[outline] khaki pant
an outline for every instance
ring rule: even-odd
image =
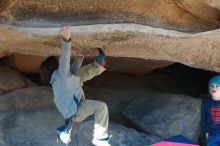
[[[108,137],[107,129],[108,129],[109,116],[108,109],[107,105],[103,102],[102,101],[90,100],[85,99],[84,101],[83,98],[78,106],[78,108],[76,114],[72,119],[74,122],[78,122],[82,121],[86,118],[91,115],[94,115],[95,120],[94,129],[94,137],[98,138],[99,139]],[[75,74],[79,77],[81,81],[81,85],[83,85],[83,82],[87,81],[100,74],[105,70],[103,67],[96,62],[89,64],[82,67],[77,70]]]

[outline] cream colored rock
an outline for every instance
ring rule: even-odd
[[[110,58],[109,65],[109,69],[135,74],[141,74],[149,72],[157,68],[163,67],[176,62],[203,69],[215,71],[219,72],[219,57],[215,54],[219,52],[218,35],[219,31],[210,31],[206,33],[192,34],[182,33],[164,29],[169,29],[188,32],[197,32],[211,30],[219,28],[220,22],[220,12],[219,8],[220,4],[217,0],[142,0],[98,0],[94,1],[84,0],[59,0],[55,1],[47,0],[40,0],[36,1],[32,0],[0,0],[0,57],[8,56],[7,63],[21,71],[28,72],[39,72],[39,67],[45,57],[53,55],[59,55],[60,39],[58,26],[68,23],[73,25],[73,51],[72,55],[83,54],[87,57],[94,57],[96,54],[94,50],[96,46],[105,48],[107,54]]]
[[[217,0],[146,0],[96,0],[92,1],[88,0],[57,0],[55,1],[49,0],[0,0],[0,17],[2,22],[12,23],[16,25],[29,26],[39,26],[43,27],[54,26],[59,26],[65,23],[68,23],[76,25],[101,24],[124,23],[134,23],[169,29],[173,29],[183,31],[205,31],[218,28],[220,21],[220,11],[215,8]]]
[[[212,7],[214,7],[220,9],[220,1],[218,0],[203,0],[206,4]]]
[[[73,42],[72,47],[72,57],[78,54],[82,54],[88,57],[94,57],[98,54],[94,47],[103,47],[108,57],[121,57],[130,59],[134,58],[165,61],[172,62],[177,62],[197,68],[213,71],[220,72],[220,31],[218,30],[194,34],[190,33],[183,33],[175,31],[161,29],[135,24],[114,24],[110,25],[104,24],[106,25],[99,25],[77,26],[72,27],[72,38]],[[60,51],[60,47],[61,37],[57,35],[60,28],[28,28],[16,27],[10,28],[10,26],[0,25],[0,32],[1,34],[0,39],[0,50],[7,52],[15,52],[25,54],[36,55],[44,57],[55,55],[59,55]]]

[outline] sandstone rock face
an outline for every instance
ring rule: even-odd
[[[0,57],[9,55],[13,52],[17,52],[10,56],[10,64],[22,71],[29,72],[38,72],[40,63],[48,56],[55,55],[59,55],[60,39],[58,26],[68,23],[73,26],[73,51],[72,55],[82,54],[88,57],[95,57],[94,48],[99,47],[105,48],[107,54],[111,59],[111,66],[110,70],[117,70],[134,74],[141,74],[149,72],[154,69],[166,66],[173,62],[177,62],[198,68],[218,72],[220,71],[219,58],[219,31],[213,31],[211,30],[219,28],[220,19],[220,3],[216,0],[153,0],[113,0],[110,2],[106,0],[89,1],[85,0],[78,1],[74,0],[58,0],[54,1],[48,0],[43,1],[25,0],[2,0],[0,3]],[[16,53],[31,55],[38,55],[36,56],[30,56],[29,59],[24,59]],[[145,66],[138,67],[131,70],[136,63],[141,64],[143,61]],[[200,32],[209,31],[204,33],[192,34],[192,32]],[[189,33],[182,33],[171,30],[183,31]],[[30,60],[30,58],[34,59],[30,62],[24,60]],[[131,66],[126,67],[123,62]],[[118,66],[118,62],[123,63]],[[134,59],[130,65],[131,59]],[[25,62],[23,66],[21,64]]]
[[[21,75],[17,72],[11,69],[7,68],[0,68],[0,89],[7,91],[10,90],[21,88],[25,87],[25,83],[24,80],[23,80]]]
[[[7,91],[9,91],[17,89],[26,87],[36,85],[28,79],[24,77],[17,71],[10,68],[2,67],[0,67],[0,90]]]
[[[137,126],[145,131],[164,138],[168,138],[179,134],[183,135],[192,140],[196,141],[200,132],[200,109],[201,101],[197,99],[193,99],[193,98],[181,95],[176,95],[161,93],[163,94],[157,93],[149,93],[141,98],[131,101],[129,105],[125,109],[123,113],[126,117],[136,124]]]
[[[203,2],[204,2],[208,5],[212,7],[214,7],[220,9],[220,1],[216,0],[203,0]]]
[[[4,61],[6,65],[11,67],[15,68],[21,72],[35,73],[39,73],[39,69],[41,64],[45,59],[45,57],[32,55],[28,55],[15,53],[12,53],[11,55],[7,57]]]
[[[215,5],[216,1],[200,0],[153,0],[155,1],[147,0],[111,0],[113,1],[103,0],[90,1],[88,0],[58,0],[54,1],[50,0],[41,1],[27,0],[2,0],[0,4],[0,17],[2,22],[13,23],[17,25],[46,26],[59,26],[64,23],[68,23],[76,25],[82,25],[102,23],[106,24],[115,23],[135,23],[170,29],[185,31],[204,31],[216,28],[219,26],[219,21],[220,11],[211,5]]]
[[[219,30],[195,34],[181,33],[179,32],[153,28],[145,26],[133,24],[116,24],[112,25],[101,25],[79,26],[73,27],[73,36],[72,38],[73,42],[72,55],[82,54],[88,57],[93,57],[97,55],[94,47],[104,47],[106,54],[110,57],[120,57],[146,59],[173,62],[177,62],[198,68],[219,72],[220,70],[219,43]],[[0,48],[4,54],[4,52],[14,52],[42,56],[44,57],[52,55],[59,55],[60,37],[54,37],[60,29],[58,28],[10,28],[7,26],[2,26],[0,29],[1,34],[0,39]],[[12,41],[11,41],[14,36],[18,36]]]
[[[146,73],[150,72],[155,69],[165,67],[174,63],[167,61],[148,60],[136,58],[132,58],[117,57],[119,58],[113,57],[107,57],[108,71],[115,71],[132,74],[137,75],[145,74]],[[17,53],[12,53],[11,55],[4,59],[4,63],[8,66],[15,68],[20,71],[22,72],[35,73],[39,73],[40,66],[42,62],[46,59],[46,57],[34,55],[30,55]],[[84,65],[95,61],[95,57],[86,57],[84,60]],[[74,57],[72,57],[73,62],[74,61]]]

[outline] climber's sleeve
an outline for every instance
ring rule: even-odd
[[[82,65],[84,58],[84,56],[78,56],[74,59],[76,60],[71,64],[70,69],[71,73],[74,74],[75,74],[77,69],[79,69]]]
[[[71,48],[71,40],[68,41],[62,40],[61,52],[59,61],[59,65],[58,69],[59,73],[61,76],[61,78],[65,78],[70,70],[70,64]]]

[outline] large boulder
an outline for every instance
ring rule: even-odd
[[[130,128],[127,128],[119,124],[114,123],[110,122],[108,132],[113,135],[109,142],[113,146],[128,146],[133,145],[137,146],[146,145],[150,145],[160,140],[162,140],[161,139],[155,136],[150,135],[142,133]],[[78,138],[75,139],[78,139],[78,142],[77,142],[79,146],[84,146],[86,145],[91,146],[89,145],[93,146],[91,143],[92,136],[94,125],[93,127],[94,121],[90,121],[88,122],[84,122],[77,127],[77,130],[73,131],[74,135]]]
[[[0,89],[7,91],[16,89],[25,87],[25,82],[22,77],[17,71],[7,68],[0,67]]]
[[[34,83],[28,79],[24,77],[17,71],[13,69],[5,67],[0,67],[0,90],[7,91],[11,91],[17,89],[26,87],[31,86],[35,86],[35,83]]]
[[[46,108],[42,109],[28,111],[23,110],[17,111],[1,112],[0,119],[1,120],[0,127],[1,142],[2,146],[28,146],[32,145],[41,146],[43,145],[48,146],[58,146],[62,145],[60,141],[57,143],[57,137],[55,129],[63,123],[63,119],[55,109],[51,108]],[[140,133],[132,129],[130,129],[118,124],[110,122],[109,131],[112,135],[110,142],[113,146],[119,146],[142,145],[149,145],[155,142],[160,140],[160,138],[142,133]],[[94,121],[89,121],[91,122],[74,123],[73,127],[72,136],[72,142],[68,145],[73,146],[77,145],[80,146],[93,146],[91,142],[92,141],[92,137],[94,125]]]
[[[31,110],[36,108],[38,109],[43,108],[49,106],[53,104],[53,93],[51,88],[38,86],[32,86],[34,87],[25,88],[16,90],[7,94],[3,95],[0,96],[0,111],[15,110],[22,110],[20,109]]]
[[[123,114],[125,116],[139,128],[147,132],[161,137],[162,138],[168,138],[180,134],[196,142],[198,138],[200,131],[200,110],[201,100],[197,99],[187,96],[162,93],[146,93],[146,95],[141,98],[135,99],[131,101],[129,105],[124,109]]]
[[[57,136],[55,131],[56,127],[60,126],[64,121],[61,115],[56,108],[53,103],[52,96],[52,89],[45,87],[29,87],[31,88],[21,89],[0,97],[0,138],[0,146],[28,146],[32,145],[39,146],[45,145],[46,146],[58,146],[62,144],[56,141]],[[142,133],[138,132],[133,129],[127,128],[119,124],[114,123],[110,122],[109,127],[109,133],[113,135],[110,141],[111,144],[115,146],[142,145],[151,144],[161,139],[160,138]],[[74,145],[85,146],[92,146],[92,137],[94,125],[94,120],[80,123],[73,123],[72,140],[69,146],[76,146]]]
[[[118,122],[125,124],[130,124],[121,114],[123,110],[127,105],[131,101],[135,99],[137,100],[142,97],[149,94],[149,92],[168,93],[172,94],[185,95],[192,97],[199,98],[207,97],[207,83],[209,78],[214,75],[210,72],[202,71],[204,70],[194,69],[180,64],[176,64],[166,68],[160,69],[146,75],[136,76],[131,76],[131,75],[114,72],[105,72],[101,75],[92,79],[84,84],[84,89],[86,98],[89,99],[100,100],[106,102],[109,108],[110,114],[111,119]]]

